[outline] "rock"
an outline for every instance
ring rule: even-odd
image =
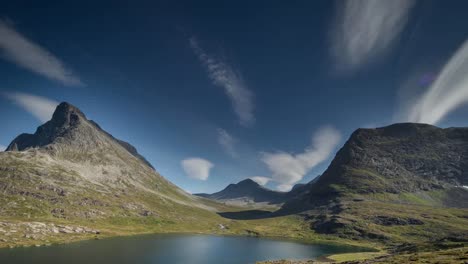
[[[146,216],[151,216],[154,214],[152,212],[147,210],[144,210],[140,212],[140,215],[143,216],[148,217]]]
[[[376,216],[373,221],[373,222],[377,224],[386,226],[401,225],[422,225],[425,223],[424,222],[418,219],[412,218],[404,218],[385,216]]]
[[[65,215],[65,210],[61,208],[55,208],[51,210],[52,215],[57,218],[66,218]]]
[[[59,230],[60,233],[64,233],[69,234],[74,233],[74,231],[71,227],[67,226],[63,226],[65,227],[60,227]]]
[[[246,229],[248,230],[245,230],[246,234],[250,236],[254,236],[256,237],[260,236],[260,233],[256,232],[257,231],[250,230]]]

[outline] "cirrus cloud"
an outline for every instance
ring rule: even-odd
[[[226,131],[226,130],[220,128],[217,130],[218,134],[218,142],[222,147],[225,152],[229,155],[235,159],[238,155],[235,149],[235,144],[237,140]]]
[[[276,187],[282,191],[290,190],[294,184],[301,180],[307,173],[317,165],[329,158],[338,144],[341,138],[341,134],[333,127],[326,126],[319,129],[312,137],[312,144],[302,153],[296,154],[292,154],[284,152],[270,153],[262,153],[262,161],[265,163],[272,174],[271,179],[280,184]]]
[[[188,177],[199,180],[203,180],[204,181],[208,179],[210,172],[211,168],[215,167],[214,166],[210,161],[200,158],[189,158],[181,161],[181,165]]]
[[[1,152],[5,151],[7,147],[2,145],[0,145],[0,152]]]
[[[246,85],[240,72],[224,61],[220,58],[208,54],[201,48],[196,38],[192,37],[190,40],[190,46],[195,54],[206,69],[208,74],[214,85],[224,88],[226,94],[230,99],[235,112],[239,119],[241,125],[246,126],[251,126],[256,121],[253,112],[254,108],[253,97],[254,97],[252,92]]]
[[[76,76],[67,68],[63,62],[41,46],[33,42],[18,32],[6,22],[0,19],[0,49],[4,55],[3,57],[21,67],[52,80],[57,81],[65,85],[82,85],[80,79]]]
[[[336,67],[339,71],[346,72],[352,72],[357,70],[373,60],[378,59],[386,55],[394,45],[400,34],[403,30],[409,19],[410,12],[416,1],[414,0],[343,0],[335,2],[336,8],[335,15],[330,36],[331,42],[331,47],[330,51]]]
[[[468,40],[466,40],[445,65],[440,73],[425,92],[416,96],[416,97],[409,106],[402,110],[403,116],[407,121],[412,122],[435,124],[439,123],[444,117],[461,105],[468,103]]]
[[[17,92],[6,92],[2,95],[7,98],[17,105],[19,106],[34,116],[43,123],[50,120],[56,108],[59,103],[53,100],[43,97],[25,93]]]

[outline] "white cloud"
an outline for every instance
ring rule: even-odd
[[[348,0],[344,1],[340,0],[335,2],[336,8],[336,12],[331,33],[331,53],[338,70],[346,72],[351,72],[356,70],[372,60],[378,59],[384,56],[389,52],[407,23],[411,9],[415,4],[415,0]]]
[[[236,139],[235,139],[225,130],[220,128],[220,129],[217,130],[218,134],[218,142],[222,147],[225,152],[229,155],[234,158],[236,158],[238,155],[235,149],[235,147]]]
[[[24,109],[37,118],[42,122],[45,122],[50,120],[56,108],[59,103],[53,100],[47,98],[19,92],[13,92],[11,93],[3,93],[4,96],[12,101],[16,104]]]
[[[52,80],[60,82],[66,85],[82,85],[81,81],[70,70],[65,67],[64,63],[48,51],[43,48],[39,45],[29,40],[4,21],[0,20],[0,49],[2,52],[4,58],[20,66],[33,72],[44,76]]]
[[[442,120],[445,116],[463,104],[468,103],[468,39],[451,58],[442,70],[436,79],[425,92],[421,94],[411,101],[406,108],[402,110],[403,114],[403,118],[407,121],[421,123],[436,124]]]
[[[254,181],[260,185],[263,186],[267,184],[271,179],[271,178],[260,176],[256,176],[249,178]]]
[[[205,181],[209,178],[210,169],[215,166],[209,161],[201,158],[190,158],[181,161],[181,165],[187,175],[191,178]]]
[[[205,66],[209,76],[215,85],[222,87],[229,98],[240,121],[241,125],[248,126],[252,125],[255,121],[255,118],[253,114],[254,107],[253,98],[253,94],[244,82],[241,73],[229,65],[220,58],[215,57],[208,54],[199,46],[198,41],[194,38],[190,38],[190,45],[196,55],[202,64]]]
[[[0,145],[0,152],[1,152],[5,151],[7,147],[2,145]]]
[[[272,173],[272,180],[279,183],[278,187],[282,190],[290,189],[294,183],[299,181],[313,168],[320,163],[326,160],[331,155],[341,139],[340,133],[335,129],[331,127],[321,127],[314,135],[312,139],[312,145],[306,149],[303,153],[296,154],[292,154],[284,152],[272,153],[263,153],[262,161],[266,164],[268,168]],[[291,184],[291,187],[286,186]]]
[[[277,190],[283,192],[287,192],[291,190],[293,186],[294,185],[288,184],[281,184],[277,186]]]

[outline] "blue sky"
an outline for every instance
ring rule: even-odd
[[[354,130],[360,127],[375,127],[403,121],[431,123],[442,127],[466,125],[468,94],[468,18],[464,11],[468,9],[468,4],[465,0],[443,1],[415,1],[407,0],[381,1],[349,0],[345,1],[297,1],[286,4],[282,1],[257,2],[247,1],[160,1],[139,1],[132,3],[125,1],[80,1],[75,3],[24,1],[4,3],[0,15],[0,116],[0,145],[6,146],[17,135],[24,132],[34,132],[37,126],[47,120],[56,102],[67,101],[77,106],[113,135],[134,145],[166,178],[190,192],[215,192],[230,183],[253,177],[259,182],[273,189],[288,190],[294,184],[309,181],[324,171],[336,152]]]

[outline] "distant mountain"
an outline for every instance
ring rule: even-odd
[[[306,208],[341,197],[353,195],[363,195],[385,193],[393,194],[431,192],[437,191],[446,193],[436,201],[432,198],[425,198],[450,206],[457,206],[468,207],[468,199],[467,192],[461,186],[468,185],[468,128],[452,128],[442,129],[431,125],[410,123],[402,123],[374,129],[359,129],[354,132],[344,146],[339,151],[329,167],[314,183],[310,185],[307,191],[286,204],[284,208]],[[466,197],[467,199],[459,200],[460,196]]]
[[[250,179],[246,179],[236,184],[230,184],[224,189],[218,192],[211,194],[195,194],[195,195],[215,200],[224,202],[228,202],[240,204],[262,203],[271,204],[279,204],[284,202],[287,198],[287,193],[274,191],[266,188],[260,185],[256,182]]]

